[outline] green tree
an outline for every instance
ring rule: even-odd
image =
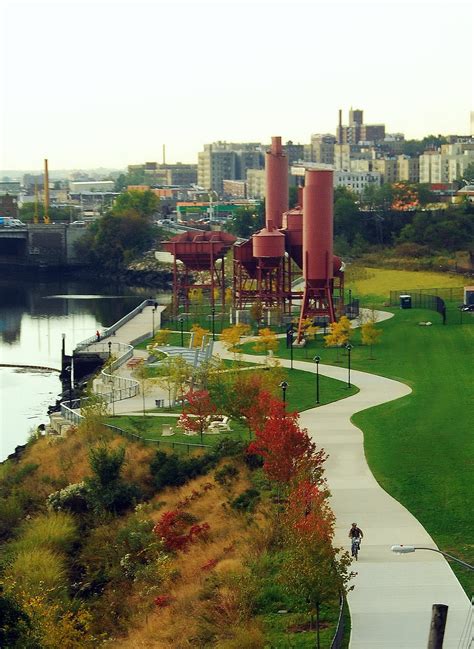
[[[247,239],[254,233],[263,227],[264,219],[257,209],[253,207],[240,207],[235,212],[231,219],[225,226],[228,231],[239,237]]]
[[[131,506],[140,496],[137,486],[122,481],[121,473],[125,460],[125,447],[111,449],[105,445],[101,445],[89,451],[89,462],[93,475],[84,479],[88,492],[87,499],[93,509],[97,512],[106,511],[114,513],[121,513]]]
[[[121,193],[116,199],[112,209],[113,215],[126,215],[135,214],[141,217],[149,218],[158,211],[159,201],[158,197],[151,191],[130,190]]]

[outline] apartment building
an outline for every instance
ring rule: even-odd
[[[336,139],[334,135],[328,134],[313,134],[311,137],[311,143],[308,145],[304,145],[304,161],[332,165],[334,164]]]
[[[382,183],[382,178],[380,172],[366,172],[344,171],[339,171],[334,172],[334,187],[344,187],[360,195],[364,192],[365,188],[370,185],[380,186]]]
[[[246,180],[247,169],[262,169],[264,165],[263,146],[259,143],[238,143],[216,142],[211,144],[206,144],[203,151],[198,153],[198,184],[202,187],[213,190],[220,194],[223,190],[223,180]]]
[[[399,155],[397,158],[397,180],[418,183],[420,178],[420,165],[418,157],[412,157],[404,155]]]
[[[380,173],[381,178],[381,182],[391,184],[397,181],[397,159],[393,158],[377,158],[372,161],[372,171]]]
[[[474,142],[470,141],[442,145],[439,151],[428,151],[421,155],[419,159],[420,173],[420,183],[449,183],[463,177],[469,164],[474,163]]]
[[[265,179],[265,169],[248,169],[246,174],[247,196],[250,199],[264,199],[266,190]]]

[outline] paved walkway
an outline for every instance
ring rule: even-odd
[[[316,443],[327,451],[330,457],[326,464],[326,474],[332,495],[331,504],[336,516],[335,544],[349,549],[348,531],[352,522],[357,522],[365,533],[358,563],[353,565],[358,574],[354,580],[355,587],[348,597],[352,623],[350,649],[424,649],[427,645],[433,603],[445,603],[449,608],[444,649],[457,649],[465,621],[470,608],[470,603],[449,565],[441,554],[419,551],[409,555],[398,556],[389,551],[392,544],[437,546],[424,528],[407,510],[380,487],[371,473],[365,458],[362,432],[351,423],[350,419],[354,413],[408,395],[411,389],[399,382],[358,371],[351,370],[351,382],[361,390],[350,398],[306,411],[301,414],[300,420]],[[319,364],[320,374],[343,381],[347,381],[347,369]],[[295,361],[294,368],[315,373],[314,363]],[[228,354],[218,342],[215,350],[223,357]],[[243,360],[258,361],[256,356],[246,355]],[[392,315],[381,314],[380,321]],[[289,366],[289,361],[282,360],[282,365]],[[288,380],[291,391],[291,375]]]
[[[384,491],[375,480],[365,460],[362,432],[349,421],[354,413],[408,395],[411,391],[405,384],[352,369],[351,380],[361,390],[350,398],[303,412],[300,420],[313,439],[329,453],[326,472],[332,495],[331,503],[336,516],[335,543],[349,548],[347,535],[351,522],[356,521],[362,528],[365,535],[359,560],[355,566],[358,574],[354,581],[355,588],[348,598],[352,618],[351,649],[424,649],[427,643],[433,602],[448,604],[449,610],[444,649],[459,649],[459,640],[471,605],[445,558],[435,553],[419,551],[409,555],[398,556],[389,551],[392,544],[412,544],[436,547],[432,539],[417,520],[407,510]],[[116,341],[129,342],[143,333],[151,316],[151,307],[144,310],[140,331],[136,334],[125,331],[125,326],[115,337]],[[142,411],[142,396],[115,403],[115,412]],[[347,369],[319,364],[319,373],[343,381],[347,381]],[[166,398],[164,391],[157,389],[152,396],[147,394],[145,408],[154,407],[154,398]],[[295,361],[293,367],[315,373],[314,363]],[[214,350],[223,358],[233,356],[217,341]],[[247,355],[243,359],[252,362],[264,361],[262,357]],[[379,320],[387,319],[391,314],[381,313]],[[289,366],[289,361],[282,360],[282,365]],[[147,354],[136,350],[135,354]]]

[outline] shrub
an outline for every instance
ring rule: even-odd
[[[63,510],[78,514],[85,513],[88,509],[88,504],[87,497],[88,491],[84,481],[80,483],[71,484],[64,488],[49,495],[47,502],[48,508],[53,511],[59,511]]]
[[[209,523],[198,524],[194,524],[187,530],[188,524],[185,515],[181,512],[176,510],[164,512],[160,519],[153,529],[154,532],[162,541],[166,550],[173,551],[185,551],[189,545],[200,537],[205,538],[210,528]]]
[[[87,490],[87,500],[90,507],[97,513],[104,511],[120,514],[136,503],[141,496],[141,492],[137,486],[123,481],[120,477],[121,470],[125,461],[125,449],[121,447],[115,450],[103,445],[90,451],[89,456],[90,465],[94,475],[84,480]]]
[[[41,547],[18,552],[14,560],[7,568],[5,574],[13,592],[23,596],[32,597],[47,593],[52,598],[64,597],[66,585],[66,572],[63,559],[53,551],[45,547]]]
[[[14,529],[24,516],[24,510],[21,501],[16,494],[11,494],[5,498],[0,498],[0,539],[4,539],[9,537]]]
[[[232,508],[241,511],[253,512],[260,498],[260,493],[256,489],[250,488],[242,493],[230,503]]]
[[[230,464],[226,464],[216,471],[214,475],[214,479],[220,484],[226,487],[232,480],[236,479],[239,473],[238,469],[234,466]]]
[[[155,487],[159,490],[167,486],[181,486],[190,480],[206,473],[217,461],[213,455],[209,454],[188,458],[183,458],[175,454],[169,454],[158,450],[150,465],[150,470],[154,480]]]
[[[29,618],[16,602],[10,596],[3,594],[0,589],[0,618],[1,622],[0,629],[0,647],[15,649],[20,649],[27,647],[30,649],[39,649],[39,645],[29,642],[29,633],[31,625]]]
[[[67,552],[75,541],[77,536],[77,528],[74,520],[71,515],[63,512],[50,512],[38,516],[25,524],[21,537],[11,545],[14,552],[28,551],[42,548],[60,552]]]

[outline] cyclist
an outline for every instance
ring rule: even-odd
[[[352,542],[351,545],[351,551],[353,556],[356,554],[354,545],[357,545],[357,552],[360,547],[361,540],[363,537],[363,533],[361,529],[357,525],[357,523],[353,523],[349,531],[348,535]]]

